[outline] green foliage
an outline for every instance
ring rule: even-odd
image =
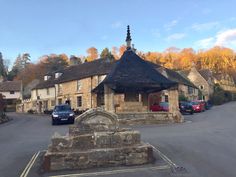
[[[101,58],[113,60],[115,59],[111,52],[110,52],[108,48],[107,48],[103,49],[103,50],[100,55]]]
[[[0,53],[0,76],[2,76],[4,80],[5,78],[6,80],[7,74],[6,68],[4,64],[4,60],[1,51]]]
[[[235,94],[232,93],[228,91],[224,91],[219,85],[220,84],[215,84],[214,88],[214,92],[211,98],[212,103],[215,105],[220,105],[230,101],[234,101],[232,100],[236,99]]]

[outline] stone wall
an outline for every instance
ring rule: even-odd
[[[134,113],[118,113],[118,120],[119,124],[128,125],[138,125],[151,124],[168,123],[172,123],[176,121],[173,118],[173,114],[168,112],[147,112],[139,113],[141,112],[136,112]]]

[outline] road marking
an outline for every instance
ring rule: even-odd
[[[34,154],[25,168],[20,176],[21,177],[27,177],[27,176],[35,161],[40,153],[40,151],[38,151],[38,152]]]
[[[139,168],[126,169],[118,170],[109,171],[97,172],[86,173],[72,174],[62,175],[52,176],[49,177],[84,177],[94,175],[94,176],[103,175],[117,174],[124,173],[128,173],[140,171],[149,170],[159,170],[170,169],[169,165],[164,165],[162,166],[149,167]]]
[[[154,146],[149,143],[146,144],[149,144],[151,147],[152,145],[152,147],[160,156],[160,157],[172,167],[177,168],[178,168],[180,167],[173,162],[165,155],[159,150]]]

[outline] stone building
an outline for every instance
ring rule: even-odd
[[[169,70],[165,68],[163,72],[159,70],[160,66],[144,60],[135,54],[135,50],[129,46],[121,59],[117,61],[106,59],[99,59],[81,64],[70,66],[63,70],[52,73],[45,76],[43,81],[42,81],[32,90],[31,95],[32,109],[38,112],[42,112],[49,109],[53,109],[55,104],[68,103],[75,110],[84,110],[92,108],[101,107],[107,110],[106,99],[106,95],[100,83],[106,78],[106,82],[113,74],[112,78],[117,77],[114,73],[114,68],[120,68],[118,75],[118,77],[122,77],[127,76],[125,83],[126,87],[131,85],[132,89],[128,89],[128,93],[117,91],[114,98],[114,108],[115,112],[135,112],[145,117],[149,111],[150,116],[162,117],[164,119],[169,119],[173,113],[162,113],[156,114],[150,112],[150,107],[155,102],[165,101],[169,102],[171,112],[178,112],[178,91],[183,92],[187,94],[188,87],[194,88],[194,86],[186,79],[174,71]],[[132,42],[128,40],[127,43],[127,47]],[[29,105],[29,100],[27,100],[27,105]],[[117,82],[116,78],[112,81]],[[123,72],[124,68],[127,71]]]
[[[165,68],[161,66],[156,65],[157,70],[169,79],[178,83],[178,88],[179,96],[182,96],[186,98],[190,101],[198,99],[199,91],[199,90],[188,78],[183,76],[178,72]],[[164,101],[168,100],[168,91],[163,91],[162,95],[162,101]]]
[[[22,97],[22,85],[21,81],[3,81],[5,82],[0,82],[0,94],[2,94],[6,103],[6,110],[9,111],[15,111],[16,109],[17,100],[20,100]]]
[[[215,73],[213,74],[214,78],[214,82],[215,84],[219,84],[219,85],[222,89],[226,91],[233,92],[235,93],[236,91],[236,85],[234,81],[234,79],[232,75],[227,73]]]
[[[63,70],[52,73],[44,76],[44,80],[40,82],[37,86],[32,89],[31,94],[32,109],[39,113],[48,110],[52,110],[56,104],[69,103],[74,110],[85,110],[96,106],[96,100],[93,100],[91,90],[95,88],[106,76],[109,72],[112,66],[116,62],[106,59],[98,59],[94,61],[76,65],[70,66]],[[25,101],[28,103],[28,100]]]
[[[209,100],[211,95],[213,94],[214,82],[213,77],[210,70],[200,70],[198,71],[194,65],[190,70],[180,71],[180,75],[181,74],[188,78],[195,86],[199,88],[199,95],[198,99],[204,100],[207,101]]]
[[[150,105],[149,99],[152,94],[159,93],[160,91],[168,89],[169,94],[168,102],[169,100],[169,111],[172,115],[172,117],[176,117],[176,119],[181,119],[178,106],[178,91],[177,87],[178,83],[170,80],[158,72],[154,66],[154,65],[146,61],[139,57],[131,47],[131,39],[129,30],[129,26],[128,28],[126,41],[127,43],[127,49],[111,70],[111,71],[107,76],[93,91],[97,95],[97,100],[104,95],[105,110],[110,112],[114,112],[118,114],[125,114],[126,119],[129,118],[134,117],[134,114],[139,113],[143,113],[144,119],[149,119],[150,115],[149,111]],[[151,115],[153,116],[159,113],[155,113]],[[96,106],[100,106],[99,104]]]

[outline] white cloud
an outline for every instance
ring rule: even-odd
[[[177,25],[179,21],[177,20],[172,20],[172,21],[164,25],[165,29],[168,31],[172,29],[173,27]]]
[[[206,48],[210,47],[214,44],[215,38],[214,37],[210,37],[208,38],[207,38],[196,41],[194,45],[197,47],[202,48]]]
[[[211,30],[211,29],[219,27],[220,23],[219,25],[219,22],[211,22],[207,23],[200,23],[202,24],[196,23],[194,24],[190,27],[196,31],[202,31]]]
[[[166,41],[178,40],[182,39],[187,35],[183,33],[175,33],[171,35],[166,38]]]
[[[123,24],[119,21],[113,23],[112,22],[111,27],[115,29],[116,28],[120,28],[122,25]]]
[[[236,28],[234,29],[229,29],[225,31],[219,32],[216,36],[216,40],[215,45],[224,46],[232,47],[236,47]]]
[[[215,46],[222,46],[231,48],[236,49],[236,28],[232,29],[228,29],[223,31],[218,32],[214,37],[211,37],[199,40],[194,43],[195,46],[199,48],[209,48]]]

